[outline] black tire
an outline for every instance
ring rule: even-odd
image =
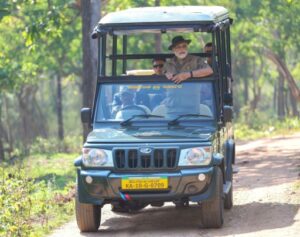
[[[224,210],[223,189],[223,176],[221,170],[217,166],[216,171],[216,192],[214,198],[212,199],[202,203],[202,213],[201,211],[202,217],[202,221],[203,227],[208,228],[218,228],[222,227],[224,218],[223,216]]]
[[[96,205],[81,203],[79,202],[78,197],[79,196],[76,196],[75,201],[76,217],[78,228],[79,228],[81,232],[96,232],[98,229],[100,225],[101,217],[101,207]]]
[[[230,178],[231,179],[227,180],[231,182],[231,187],[228,193],[228,194],[225,195],[224,204],[224,208],[227,209],[231,209],[233,205],[233,184],[232,180],[233,182],[232,175],[233,177],[232,172],[232,167],[231,170]]]

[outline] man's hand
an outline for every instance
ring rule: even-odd
[[[168,80],[172,80],[173,76],[173,74],[168,72],[164,75],[166,76]]]
[[[190,78],[190,73],[186,72],[182,72],[182,73],[177,74],[173,77],[171,79],[174,83],[178,84],[182,82],[183,81],[188,80],[186,79]]]

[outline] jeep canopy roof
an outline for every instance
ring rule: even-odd
[[[208,27],[225,20],[229,19],[228,9],[218,6],[176,6],[174,7],[155,7],[133,8],[117,12],[109,13],[100,20],[96,30],[99,32],[108,32],[114,34],[124,34],[135,33],[136,29],[139,32],[159,33],[164,32],[163,28],[169,31],[176,31],[180,29],[181,33],[185,27],[184,31],[190,31],[207,30],[204,26]],[[197,30],[194,26],[198,26]]]

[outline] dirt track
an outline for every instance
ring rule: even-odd
[[[240,172],[234,176],[234,205],[232,209],[225,212],[225,222],[223,228],[219,229],[205,229],[201,228],[201,220],[199,216],[199,207],[195,206],[179,209],[175,209],[173,204],[168,204],[161,208],[155,208],[149,207],[142,211],[136,214],[126,215],[116,215],[110,211],[110,206],[106,205],[102,211],[102,216],[101,227],[97,233],[80,233],[77,227],[75,220],[67,224],[53,233],[50,237],[70,237],[85,236],[89,237],[104,236],[201,236],[209,237],[216,236],[256,236],[272,237],[276,236],[281,237],[298,237],[300,232],[300,133],[290,136],[267,139],[263,139],[253,142],[237,145],[237,154],[236,165]]]

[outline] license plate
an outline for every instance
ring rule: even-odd
[[[168,187],[168,178],[166,177],[124,177],[121,182],[121,186],[123,190],[158,190],[167,189]]]

